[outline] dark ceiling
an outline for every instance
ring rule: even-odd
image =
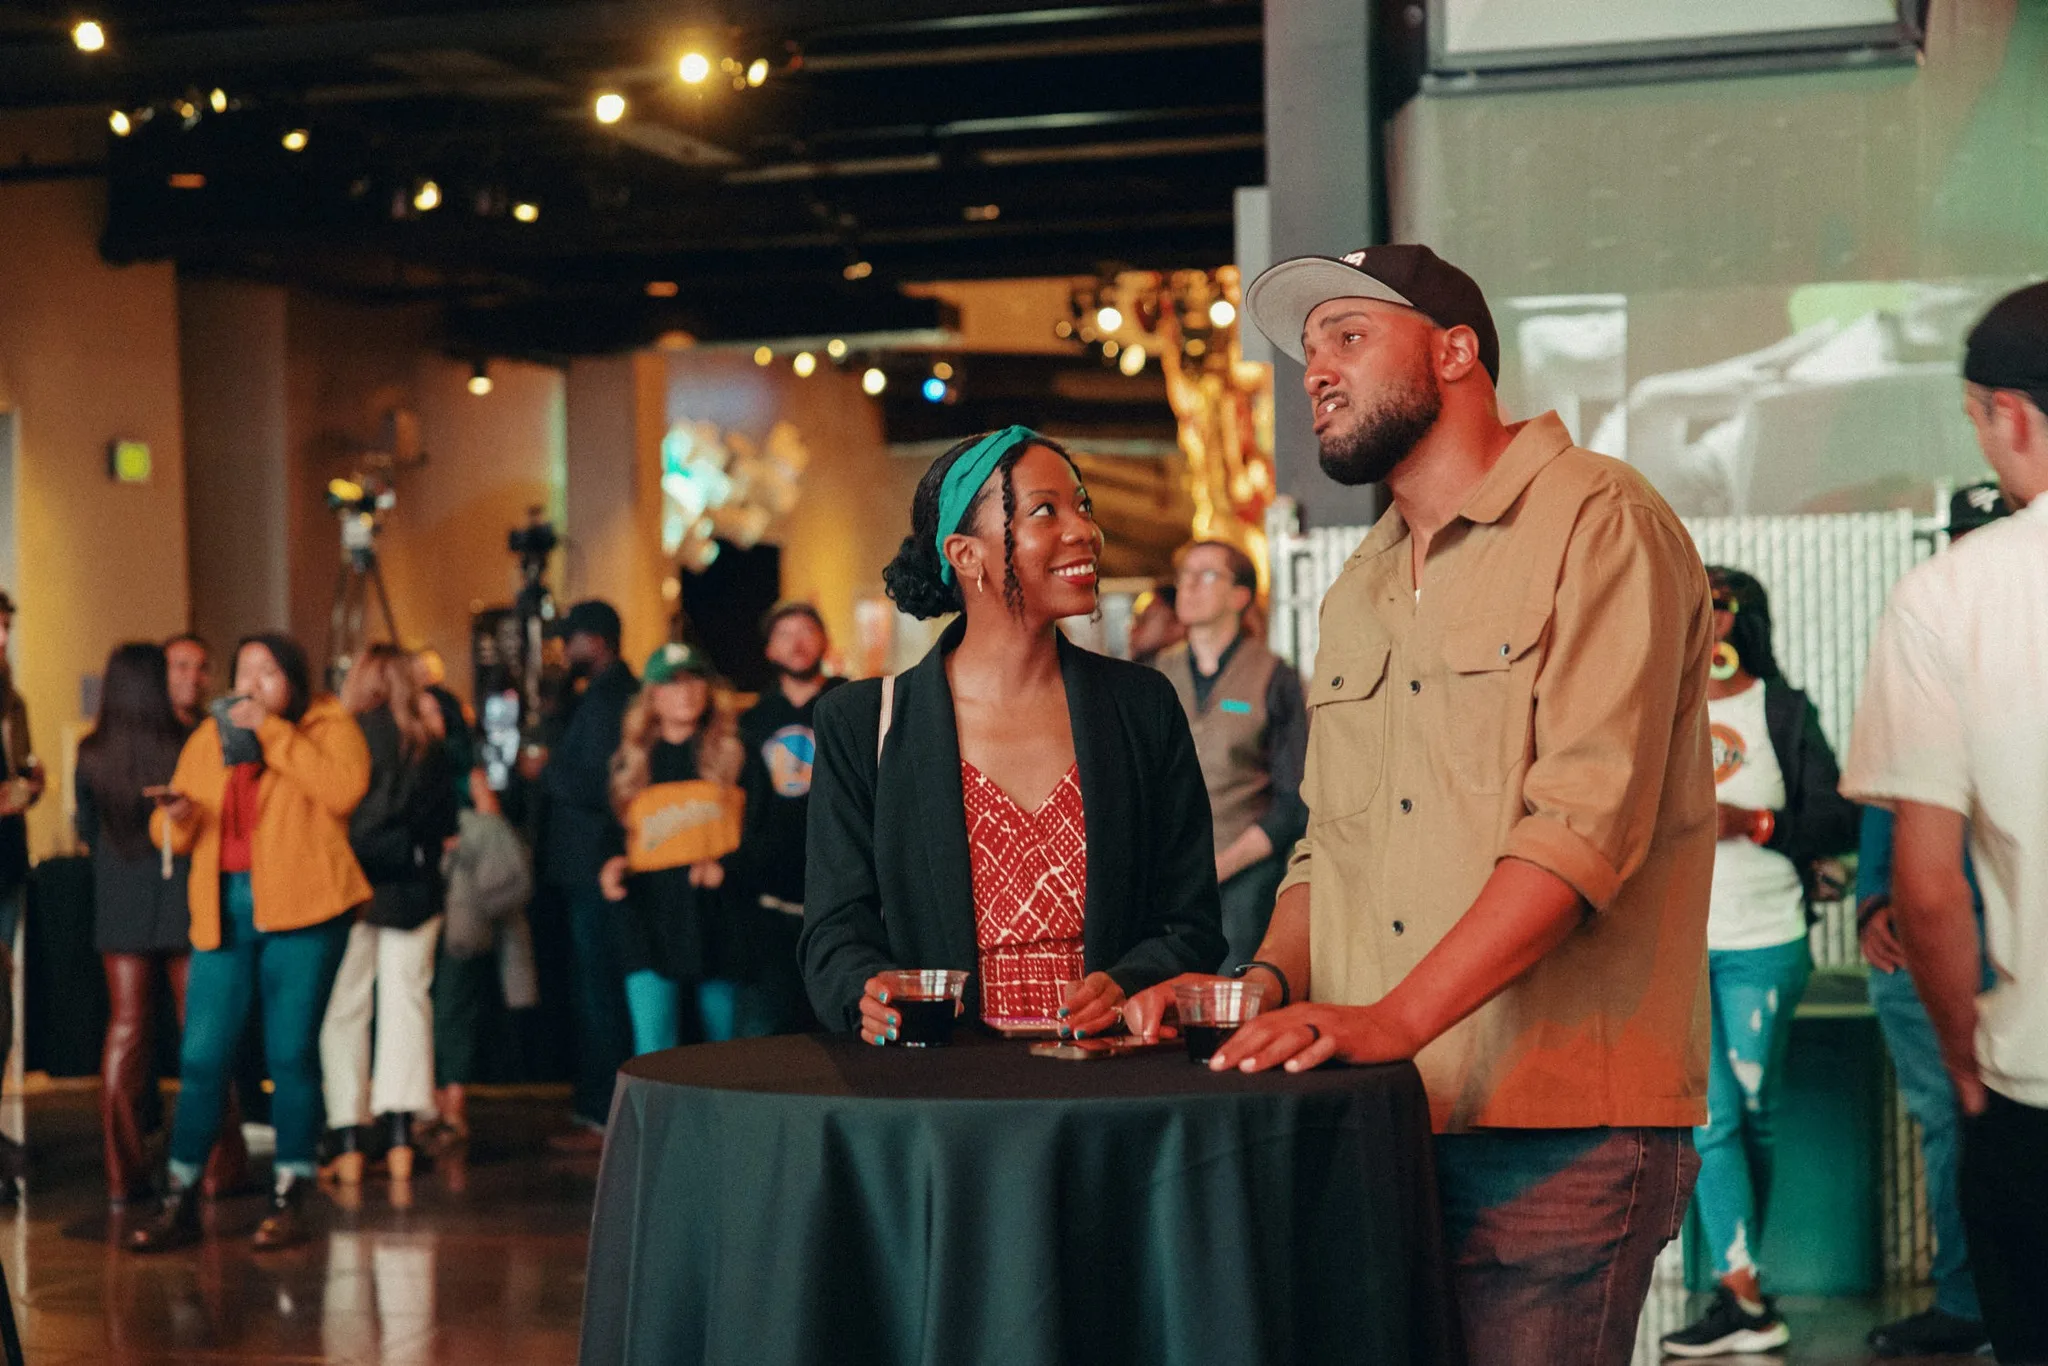
[[[938,305],[899,294],[902,281],[1089,273],[1117,263],[1149,268],[1216,265],[1231,259],[1231,190],[1263,181],[1261,10],[1257,0],[1147,0],[1033,9],[1031,0],[746,0],[488,5],[429,0],[204,5],[176,0],[0,5],[0,105],[101,104],[138,118],[128,137],[108,136],[109,217],[102,249],[111,260],[175,259],[183,270],[279,280],[364,300],[433,301],[446,309],[451,344],[499,353],[557,355],[625,348],[678,328],[706,341],[931,328]],[[77,52],[68,28],[87,12],[106,26],[105,51]],[[608,128],[593,118],[593,97],[610,89],[628,98],[627,117]],[[686,86],[676,64],[690,50],[710,58],[709,79]],[[439,187],[440,205],[423,213],[413,201],[425,180]],[[291,129],[307,131],[302,152],[282,145]],[[759,58],[768,69],[757,87],[743,73]],[[513,217],[519,202],[539,206],[533,223]]]

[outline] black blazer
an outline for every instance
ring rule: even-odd
[[[1843,855],[1857,848],[1861,810],[1840,794],[1838,763],[1821,729],[1817,710],[1805,693],[1782,682],[1766,682],[1765,691],[1766,727],[1785,782],[1787,800],[1766,847],[1786,856],[1796,866],[1810,898],[1813,889],[1812,866],[1821,859]]]
[[[857,1029],[859,999],[870,976],[892,968],[978,969],[978,949],[955,716],[944,660],[965,632],[956,620],[924,660],[896,680],[891,728],[877,771],[880,680],[847,684],[820,699],[815,715],[816,752],[808,824],[805,913],[798,954],[810,999],[826,1028]],[[1087,652],[1061,639],[1059,648],[1085,812],[1088,866],[1084,926],[1084,962],[1088,971],[1107,971],[1128,994],[1186,971],[1213,971],[1224,956],[1209,804],[1188,725],[1170,682],[1154,669]],[[979,1017],[978,979],[969,978],[967,1010]]]

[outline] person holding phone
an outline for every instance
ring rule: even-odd
[[[170,1144],[168,1190],[158,1215],[130,1234],[129,1247],[145,1253],[187,1245],[200,1238],[196,1180],[218,1133],[237,1042],[252,1006],[262,1007],[277,1139],[276,1180],[270,1210],[253,1237],[259,1251],[303,1242],[301,1202],[316,1173],[316,1148],[324,1119],[317,1037],[334,976],[345,950],[352,912],[373,894],[349,844],[349,818],[369,787],[370,757],[361,729],[337,700],[314,694],[303,648],[282,633],[246,637],[235,649],[232,693],[184,744],[167,797],[152,818],[151,836],[191,856],[188,893],[192,945],[179,1100]]]

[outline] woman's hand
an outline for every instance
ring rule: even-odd
[[[1135,994],[1125,1003],[1124,1022],[1132,1035],[1148,1044],[1178,1037],[1178,1032],[1173,1023],[1178,1017],[1175,1007],[1176,989],[1179,985],[1229,981],[1233,979],[1210,974],[1189,973],[1179,975]]]
[[[255,732],[271,714],[267,708],[252,695],[245,695],[228,710],[227,716],[231,724]]]
[[[888,1006],[889,994],[882,977],[878,975],[867,980],[860,1003],[860,1037],[864,1043],[880,1045],[897,1039],[900,1016]]]
[[[619,855],[608,858],[600,870],[599,879],[601,893],[608,902],[623,902],[627,896],[626,880],[630,864],[625,856]]]
[[[725,880],[725,870],[722,863],[716,860],[706,860],[690,865],[689,882],[691,886],[708,890],[720,888]]]
[[[1084,1038],[1100,1036],[1125,1019],[1125,993],[1106,972],[1095,972],[1067,986],[1063,1004],[1059,1012],[1059,1030],[1062,1036]]]

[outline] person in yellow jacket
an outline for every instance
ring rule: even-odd
[[[371,758],[358,723],[334,698],[313,695],[307,658],[296,642],[278,633],[245,637],[236,648],[233,695],[220,701],[186,743],[151,825],[154,839],[190,856],[191,962],[181,1063],[181,1092],[170,1144],[169,1187],[161,1211],[130,1234],[129,1247],[150,1252],[190,1244],[200,1237],[197,1181],[220,1127],[234,1052],[253,1004],[261,1005],[277,1135],[276,1180],[271,1209],[253,1238],[258,1249],[288,1246],[304,1239],[299,1205],[316,1175],[316,1146],[324,1117],[317,1040],[331,984],[346,945],[352,912],[372,891],[349,846],[348,818],[367,790]]]

